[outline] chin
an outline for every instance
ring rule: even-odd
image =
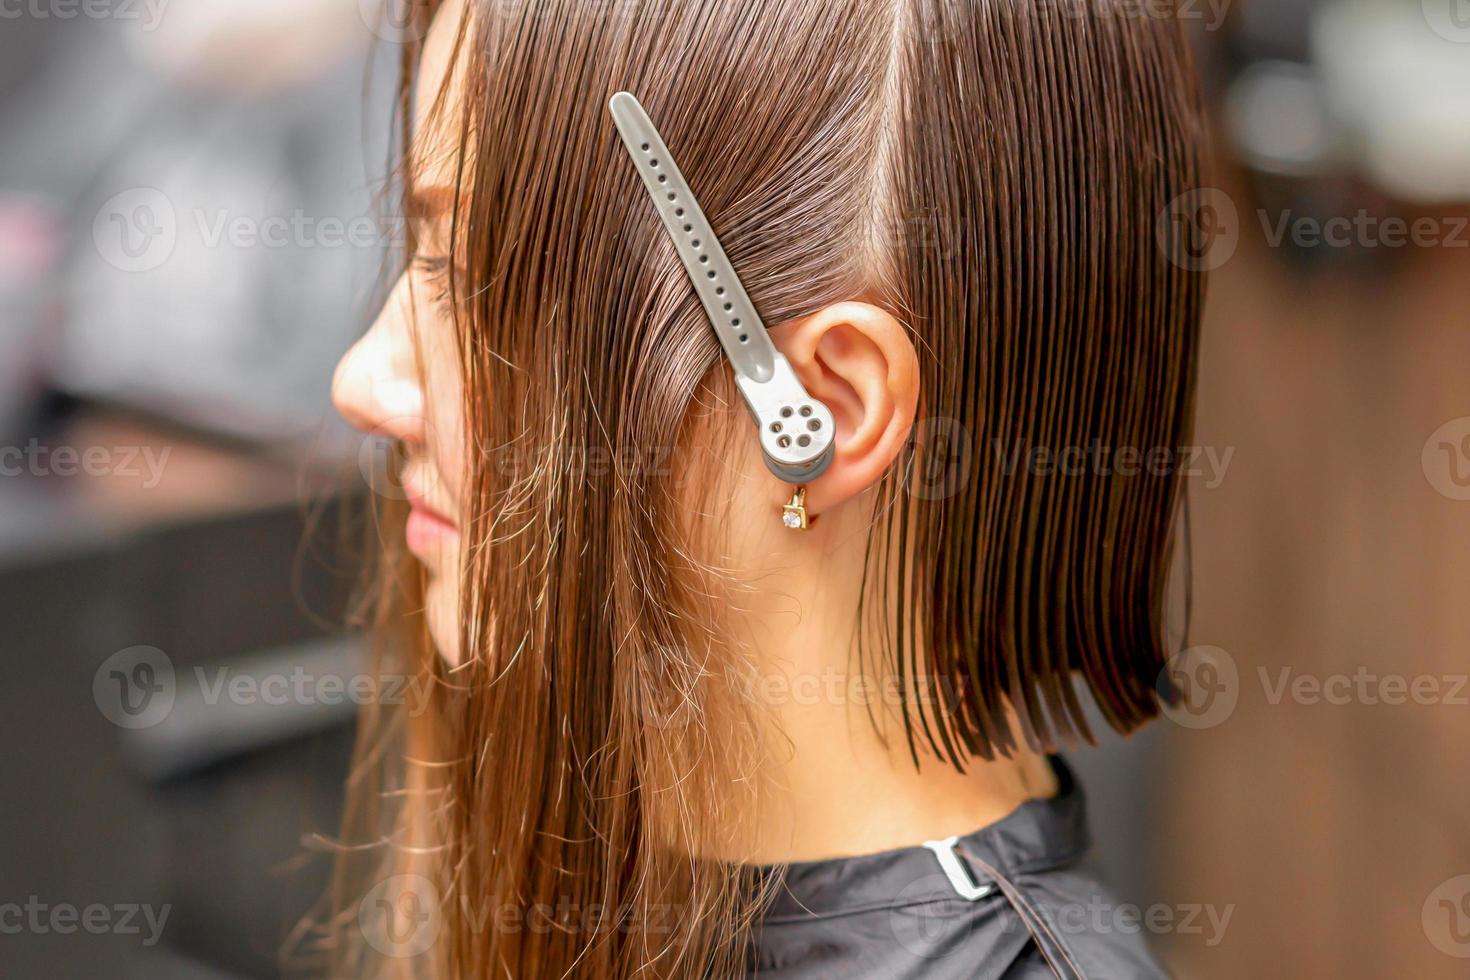
[[[425,594],[425,611],[430,638],[439,656],[451,667],[457,666],[460,661],[460,639],[458,609],[458,589],[447,587],[443,579],[435,577],[429,581]]]

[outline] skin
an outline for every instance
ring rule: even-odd
[[[876,484],[895,460],[914,424],[920,393],[916,351],[901,323],[891,312],[860,296],[772,328],[771,335],[812,394],[833,409],[837,429],[836,456],[828,471],[808,486],[807,509],[819,518],[808,532],[793,532],[780,525],[780,506],[792,492],[765,469],[755,437],[742,442],[743,457],[734,460],[729,515],[729,558],[736,573],[760,586],[734,613],[741,639],[769,683],[761,686],[771,722],[754,812],[725,857],[765,863],[861,854],[969,832],[999,819],[1027,799],[1055,793],[1054,777],[1044,758],[1030,752],[988,763],[977,759],[963,775],[931,759],[916,772],[901,738],[883,742],[860,699],[844,694],[854,674],[850,650]],[[433,641],[451,666],[461,660],[457,647],[463,514],[460,502],[466,471],[460,422],[462,389],[449,315],[434,302],[434,277],[418,262],[398,281],[369,332],[341,360],[334,383],[334,401],[345,418],[360,429],[402,441],[408,458],[404,481],[414,508],[408,543],[428,571],[427,614]],[[453,2],[442,9],[427,38],[414,116],[421,126],[444,82],[459,9]],[[453,159],[453,143],[427,156],[424,184],[451,183],[433,161]],[[424,251],[434,252],[446,231],[442,214],[424,225]],[[749,425],[744,415],[732,414],[729,425]],[[454,100],[452,78],[445,97]]]

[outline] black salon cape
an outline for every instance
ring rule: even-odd
[[[1129,980],[1169,976],[1150,954],[1137,908],[1122,905],[1082,863],[1089,844],[1082,790],[1060,758],[1051,759],[1059,781],[1056,797],[1029,801],[998,822],[957,840],[955,848],[971,885],[986,892],[974,900],[963,898],[930,848],[903,848],[871,855],[791,864],[785,884],[755,932],[749,975],[764,980],[1070,980]]]

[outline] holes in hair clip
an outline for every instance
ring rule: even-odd
[[[724,287],[720,287],[716,289],[716,294],[723,296],[725,292]]]
[[[645,142],[641,144],[641,149],[646,152],[651,148],[649,143]]]
[[[784,449],[790,447],[792,441],[790,437],[785,435],[783,435],[778,438],[777,442],[780,447]]]
[[[723,309],[727,312],[733,309],[733,305],[729,302],[723,303]]]
[[[656,169],[659,165],[658,159],[650,159],[650,166]]]
[[[810,405],[803,405],[799,410],[799,414],[804,417],[809,417],[812,413],[812,409]]]
[[[659,183],[665,183],[667,180],[667,176],[661,173],[658,177]]]
[[[744,344],[748,342],[749,338],[747,334],[741,334],[738,339],[739,339],[740,343]]]
[[[708,279],[716,279],[716,273],[714,270],[710,270],[707,274]]]
[[[810,419],[807,423],[807,427],[810,431],[815,432],[821,428],[821,421],[818,419]]]
[[[782,423],[778,421],[774,421],[769,427],[773,433],[779,433],[782,431],[783,427]]]
[[[681,207],[675,209],[675,214],[681,217],[685,214],[684,209]],[[686,225],[686,231],[690,227]]]
[[[780,413],[781,417],[786,418],[790,418],[793,414],[793,409],[789,406],[782,406]]]
[[[668,192],[667,199],[671,202],[675,201],[677,196],[674,192]]]
[[[797,444],[802,447],[809,446],[811,441],[810,437],[806,435],[801,435],[797,440]]]
[[[698,238],[691,240],[691,245],[696,248],[700,247],[701,242]]]
[[[740,326],[741,322],[740,318],[737,317],[732,319],[731,324],[736,327]]]
[[[703,254],[699,256],[699,261],[703,264],[707,264],[709,260],[709,256],[707,254]]]

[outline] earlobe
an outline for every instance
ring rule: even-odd
[[[890,311],[865,301],[848,301],[828,306],[810,316],[773,327],[771,336],[811,394],[831,408],[838,428],[834,459],[828,470],[808,487],[808,505],[815,514],[830,509],[875,484],[894,461],[911,432],[917,410],[920,383],[916,351],[906,329]]]

